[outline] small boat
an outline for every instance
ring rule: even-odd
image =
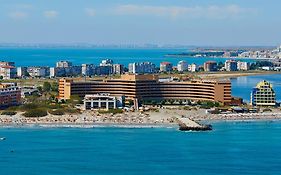
[[[4,137],[0,137],[0,141],[5,140],[7,139]]]

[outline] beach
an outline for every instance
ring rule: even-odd
[[[1,115],[0,118],[0,126],[7,126],[11,125],[16,126],[31,126],[54,127],[121,127],[131,128],[140,127],[178,127],[178,118],[184,117],[197,121],[207,123],[211,123],[214,121],[241,121],[274,120],[281,120],[281,113],[276,110],[272,112],[256,113],[242,113],[220,114],[207,114],[205,109],[194,109],[189,110],[173,109],[160,109],[159,112],[152,111],[140,112],[125,112],[121,114],[100,114],[96,112],[92,111],[86,111],[80,114],[74,114],[60,115],[62,116],[48,114],[47,116],[43,117],[24,117],[20,111],[15,116]]]

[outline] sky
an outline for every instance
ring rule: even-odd
[[[78,43],[101,44],[155,44],[164,45],[168,44],[177,45],[220,46],[273,46],[281,44],[281,0],[78,0],[0,0],[0,43],[44,43],[65,44]]]

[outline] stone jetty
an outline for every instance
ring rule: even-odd
[[[188,118],[184,118],[180,117],[182,118],[178,118],[179,128],[180,131],[207,131],[212,130],[212,126],[210,125],[204,125],[197,122]]]

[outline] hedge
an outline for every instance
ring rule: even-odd
[[[26,111],[23,115],[26,117],[43,117],[48,115],[48,114],[46,109],[38,108],[36,109],[31,109]]]
[[[64,110],[60,109],[56,109],[58,110],[49,110],[48,112],[53,115],[64,115],[65,114]]]
[[[3,115],[8,115],[12,116],[17,114],[17,112],[13,111],[4,111],[0,114]]]

